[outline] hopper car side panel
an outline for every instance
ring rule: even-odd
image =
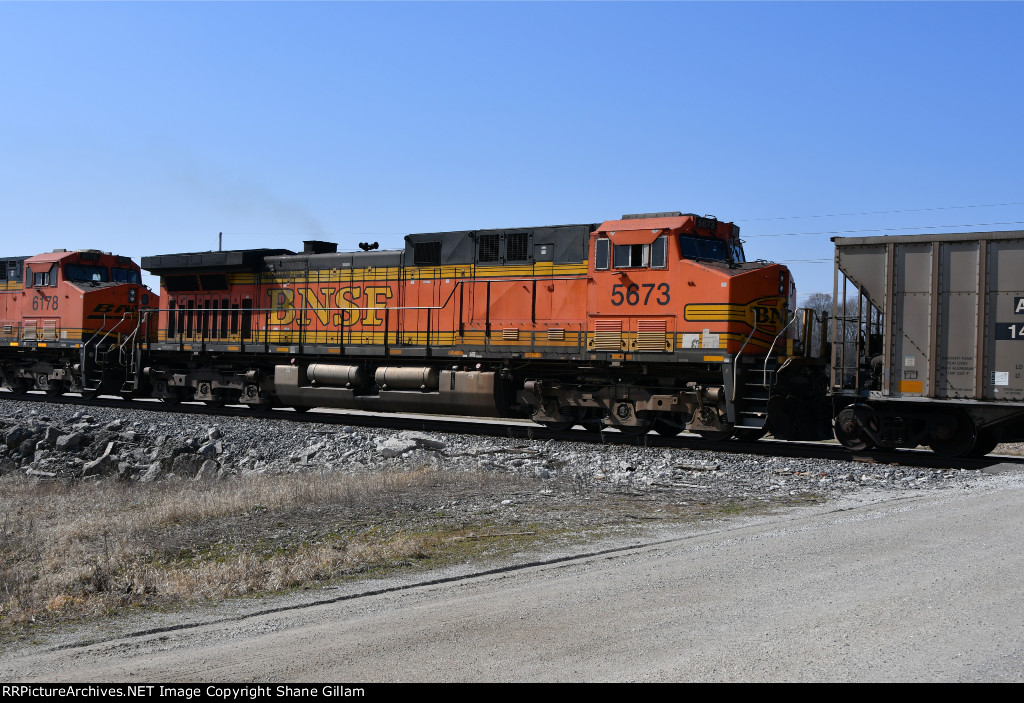
[[[987,453],[996,442],[1024,438],[1024,338],[1018,331],[1024,331],[1024,279],[1019,275],[1024,262],[1024,232],[991,232],[898,237],[836,238],[836,289],[845,288],[862,300],[855,310],[838,308],[834,312],[834,338],[841,340],[833,350],[833,396],[838,400],[837,430],[843,442],[856,448],[867,445],[892,447],[928,444],[938,452],[955,455]]]

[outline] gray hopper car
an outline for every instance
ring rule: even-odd
[[[927,445],[940,454],[952,456],[984,455],[999,442],[1024,440],[1024,231],[932,235],[835,238],[835,283],[833,299],[831,383],[837,439],[851,449]]]

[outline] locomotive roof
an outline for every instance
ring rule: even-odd
[[[490,236],[500,239],[517,236],[526,242],[525,258],[515,261],[553,261],[557,263],[575,263],[586,259],[589,245],[589,236],[598,224],[576,224],[537,227],[469,230],[409,234],[405,238],[406,245],[404,250],[309,253],[279,253],[265,256],[265,267],[271,270],[285,271],[430,265],[467,265],[478,261],[478,243],[481,237]],[[430,261],[423,260],[423,252],[416,247],[424,245],[430,249]]]
[[[70,251],[63,249],[58,249],[50,252],[34,255],[28,258],[28,263],[49,263],[61,261],[67,258],[84,253],[107,256],[115,256],[110,252],[104,252],[97,250],[87,249]]]
[[[237,250],[171,254],[142,257],[141,268],[153,274],[162,275],[180,273],[192,273],[202,269],[213,269],[219,271],[263,271],[265,257],[293,254],[289,249],[250,249],[248,250]]]

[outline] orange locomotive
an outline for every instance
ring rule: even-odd
[[[159,308],[159,298],[141,283],[139,266],[127,258],[93,250],[68,251],[56,250],[51,253],[0,260],[0,376],[6,385],[18,394],[36,388],[56,396],[70,390],[89,395],[127,391],[123,385],[139,360],[138,337],[146,334],[147,308]]]
[[[521,415],[550,426],[615,427],[627,432],[677,433],[684,428],[710,436],[759,436],[766,431],[768,375],[773,385],[771,402],[785,408],[788,420],[775,434],[794,438],[821,434],[813,409],[799,400],[812,392],[807,371],[798,365],[779,369],[774,355],[792,351],[791,312],[795,306],[795,287],[785,266],[766,262],[746,262],[737,226],[708,217],[672,212],[628,216],[599,224],[408,234],[405,250],[338,253],[335,244],[312,241],[300,255],[277,249],[163,255],[143,258],[143,268],[162,277],[159,328],[154,340],[141,343],[147,361],[136,385],[152,384],[152,394],[167,401],[199,400],[214,404],[287,405],[303,410],[313,406],[497,416]]]

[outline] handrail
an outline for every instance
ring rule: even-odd
[[[735,402],[736,398],[738,373],[739,366],[738,362],[747,344],[757,331],[757,317],[755,314],[753,328],[750,334],[744,342],[740,349],[733,358],[733,377],[731,402]]]
[[[109,330],[104,330],[103,328],[106,324],[106,313],[104,313],[100,329],[96,330],[92,336],[82,345],[85,350],[102,331],[104,334],[97,343],[97,346],[126,320],[130,317],[131,313],[125,313],[119,321]]]
[[[775,337],[766,355],[762,373],[762,380],[767,379],[767,367],[768,361],[771,356],[777,341],[788,328],[797,318],[796,312],[797,312],[802,308],[797,308],[790,320]]]
[[[126,336],[119,346],[119,356],[123,361],[125,354],[125,348],[130,345],[137,336],[143,325],[148,319],[150,312],[149,308],[143,311],[140,311],[139,320],[134,330]]]

